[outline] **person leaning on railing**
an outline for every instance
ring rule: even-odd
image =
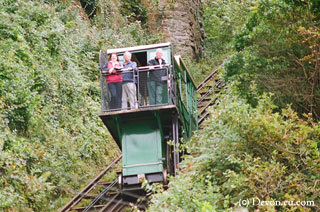
[[[162,104],[162,97],[163,87],[165,84],[167,82],[162,80],[162,77],[166,75],[166,72],[158,70],[153,70],[156,68],[153,66],[165,65],[166,63],[164,59],[162,58],[163,52],[160,48],[156,50],[156,57],[148,62],[148,64],[150,71],[147,84],[149,97],[149,104],[152,105],[158,104]]]
[[[124,53],[124,57],[125,61],[122,65],[122,78],[123,82],[122,87],[122,109],[128,108],[127,107],[127,103],[129,99],[129,106],[132,110],[132,108],[137,108],[136,87],[137,79],[133,76],[136,75],[138,70],[136,62],[131,61],[131,57],[132,57],[131,53],[127,51],[127,52]]]
[[[117,74],[117,70],[121,68],[118,57],[114,52],[110,57],[111,60],[106,63],[103,68],[103,70],[108,72],[108,75],[106,76],[106,80],[110,94],[111,94],[110,105],[110,109],[119,109],[121,108],[122,90],[122,74],[118,73]]]

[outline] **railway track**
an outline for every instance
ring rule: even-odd
[[[59,212],[86,212],[90,211],[109,212],[119,212],[128,207],[134,207],[142,211],[146,209],[148,201],[146,192],[139,185],[131,187],[122,188],[119,184],[119,179],[120,173],[116,173],[119,175],[110,182],[102,180],[107,176],[119,168],[119,166],[122,156],[120,155],[112,161],[110,165],[107,167],[95,178],[81,191],[72,198]],[[218,78],[218,70],[216,70],[211,73],[198,85],[197,90],[199,97],[197,101],[198,109],[198,125],[200,129],[204,127],[202,124],[205,119],[209,116],[208,108],[217,102],[217,100],[214,96],[215,93],[219,93],[221,89],[226,85]]]
[[[200,96],[197,101],[198,111],[198,125],[200,130],[204,127],[202,124],[204,120],[208,117],[210,113],[208,110],[209,107],[217,103],[217,97],[213,95],[216,94],[220,92],[221,90],[225,85],[222,81],[218,76],[218,69],[217,69],[212,72],[198,85],[197,90],[198,95]]]
[[[140,209],[145,209],[144,202],[142,201],[138,202],[138,199],[145,197],[145,193],[141,188],[133,187],[125,189],[121,189],[120,185],[118,183],[118,177],[111,182],[107,182],[103,181],[103,178],[110,174],[118,168],[121,160],[122,156],[120,155],[106,168],[95,178],[81,191],[70,200],[59,212],[67,212],[72,211],[83,212],[94,211],[105,212],[107,211],[118,212],[129,205],[131,203],[136,203],[136,207]]]

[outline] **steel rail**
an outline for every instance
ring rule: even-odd
[[[80,192],[62,208],[59,212],[67,212],[72,210],[72,206],[73,207],[79,203],[93,188],[97,185],[100,180],[115,164],[119,162],[122,157],[122,155],[120,155],[114,160],[113,160],[111,164],[105,169],[93,180]]]
[[[212,78],[218,74],[218,70],[216,68],[216,70],[212,72],[199,84],[197,88],[197,92],[199,92],[207,83],[211,81]]]
[[[118,194],[113,197],[99,212],[103,212],[107,210],[110,205],[111,207],[111,205],[120,194],[119,192]]]
[[[114,186],[118,183],[118,179],[115,180],[101,192],[100,193],[89,205],[90,206],[86,206],[88,207],[82,211],[84,212],[88,212],[102,197]]]

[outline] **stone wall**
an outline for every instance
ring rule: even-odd
[[[163,38],[162,42],[170,42],[174,44],[175,48],[175,54],[179,54],[184,56],[191,57],[198,59],[200,58],[202,53],[204,36],[205,36],[203,27],[202,18],[201,0],[140,0],[144,8],[146,8],[148,12],[148,29],[152,33],[161,33]],[[98,17],[102,21],[108,19],[109,22],[118,25],[123,23],[123,19],[120,13],[119,9],[121,6],[121,0],[117,0],[109,1],[101,0],[97,9]]]
[[[204,35],[205,37],[201,16],[202,18],[201,0],[159,0],[158,8],[159,12],[157,17],[158,25],[159,25],[158,29],[162,32],[164,41],[168,42],[172,42],[175,46],[176,54],[181,54],[185,56],[190,56],[199,59],[202,53]]]

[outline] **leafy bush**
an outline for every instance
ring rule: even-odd
[[[148,211],[232,211],[239,206],[239,200],[257,198],[264,201],[291,201],[314,201],[314,207],[280,206],[257,206],[249,205],[249,211],[315,211],[319,209],[320,203],[320,191],[318,181],[320,177],[320,156],[319,152],[320,144],[320,125],[312,120],[310,116],[306,115],[306,119],[300,119],[297,114],[291,108],[283,109],[281,113],[274,113],[275,106],[271,101],[270,96],[264,95],[258,98],[258,104],[253,107],[240,98],[238,93],[234,91],[234,86],[230,88],[220,100],[220,104],[211,108],[211,117],[206,123],[206,128],[201,131],[199,135],[194,136],[191,142],[187,145],[187,149],[190,153],[180,165],[182,170],[176,178],[171,178],[168,190],[160,192],[152,196],[152,204]]]
[[[256,4],[257,0],[247,0],[245,1],[229,0],[230,1],[220,0],[213,1],[209,0],[203,0],[203,18],[204,28],[206,36],[204,40],[204,49],[203,58],[198,62],[194,61],[190,62],[188,66],[197,82],[201,81],[210,73],[225,62],[227,58],[231,56],[235,53],[234,42],[234,36],[238,29],[247,22],[251,9]]]
[[[55,211],[82,187],[114,157],[119,151],[107,131],[98,117],[100,107],[97,53],[99,49],[98,41],[102,36],[101,32],[95,31],[79,15],[79,9],[67,3],[65,8],[47,4],[41,1],[8,1],[0,7],[0,34],[2,38],[0,42],[0,135],[0,211]],[[58,8],[59,12],[54,11]]]
[[[122,5],[120,11],[123,16],[127,18],[129,22],[134,22],[138,21],[142,23],[143,25],[147,23],[147,8],[144,8],[142,4],[141,0],[123,0],[122,3]]]
[[[318,78],[319,72],[315,58],[319,57],[319,39],[315,37],[319,34],[319,1],[302,1],[280,0],[264,0],[257,3],[252,7],[245,24],[236,32],[233,45],[237,51],[230,59],[229,64],[226,64],[227,71],[225,76],[225,80],[237,80],[240,82],[239,87],[241,91],[241,95],[251,101],[250,97],[248,97],[249,89],[252,80],[255,80],[260,93],[267,92],[275,93],[274,97],[275,103],[281,108],[286,107],[287,104],[292,104],[292,108],[300,114],[311,112],[315,119],[320,119],[320,95],[319,90],[320,86]]]
[[[105,5],[115,7],[114,2],[98,1],[89,1],[90,5],[99,9],[90,23],[79,3],[72,1],[51,1],[43,0],[31,1],[12,0],[1,2],[0,12],[1,16],[0,23],[0,57],[0,167],[0,211],[55,211],[64,204],[99,171],[106,166],[119,151],[117,146],[98,117],[100,109],[100,103],[98,54],[99,50],[114,47],[120,47],[155,42],[159,36],[148,35],[142,28],[139,23],[117,25],[111,22],[116,18],[124,20],[115,9],[114,14],[105,16],[109,9],[100,5]]]
[[[248,0],[244,1],[230,0],[231,1],[219,0],[215,1],[205,0],[203,4],[204,16],[203,14],[204,22],[204,28],[207,36],[205,40],[205,48],[207,49],[206,53],[211,57],[220,57],[222,56],[225,60],[225,55],[233,51],[232,41],[233,41],[235,31],[240,27],[247,21],[248,15],[251,7],[255,5],[256,0]]]

